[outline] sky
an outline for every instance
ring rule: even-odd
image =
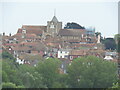
[[[55,14],[58,20],[62,22],[63,28],[67,22],[74,22],[79,24],[82,26],[87,27],[91,27],[89,26],[95,27],[96,31],[97,32],[101,32],[102,36],[105,37],[112,37],[116,34],[118,33],[118,4],[117,0],[113,1],[114,0],[106,1],[100,1],[98,2],[94,0],[91,1],[79,2],[77,0],[73,0],[67,1],[61,0],[56,1],[52,0],[47,1],[47,0],[42,1],[30,0],[26,0],[26,2],[22,0],[21,1],[13,0],[2,0],[0,3],[0,21],[0,33],[6,32],[5,33],[7,34],[12,33],[12,35],[16,33],[18,29],[22,27],[22,25],[47,25],[47,21],[51,21],[54,15],[54,9],[56,12],[56,14]]]

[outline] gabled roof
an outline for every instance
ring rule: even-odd
[[[41,26],[37,25],[39,26],[35,25],[22,25],[22,28],[28,30],[43,30],[47,28],[47,26]]]
[[[29,25],[23,25],[22,28],[19,28],[17,33],[22,33],[22,30],[25,29],[26,31],[26,33],[31,34],[41,35],[43,32],[43,31],[47,30],[47,26],[41,26]]]
[[[58,21],[58,20],[55,15],[52,19],[53,22],[57,23]]]

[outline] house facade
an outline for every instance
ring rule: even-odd
[[[58,50],[58,52],[57,56],[58,54],[57,58],[66,58],[67,60],[70,50],[64,49],[60,49],[62,50]]]

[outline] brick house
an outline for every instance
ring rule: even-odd
[[[68,59],[71,61],[76,58],[78,58],[82,56],[86,56],[88,54],[86,52],[89,50],[71,50],[69,54]]]

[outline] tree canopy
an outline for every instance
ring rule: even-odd
[[[116,44],[114,38],[106,38],[103,43],[105,45],[105,49],[111,50],[115,50],[116,48]]]
[[[69,66],[68,70],[69,82],[69,86],[72,88],[104,88],[111,87],[114,81],[115,83],[117,80],[117,76],[116,71],[117,73],[117,67],[116,63],[110,62],[108,61],[104,61],[96,57],[90,56],[88,57],[78,58],[73,61],[71,65],[72,66]]]
[[[114,37],[115,40],[117,45],[117,50],[120,54],[120,34],[116,34]]]
[[[84,27],[76,23],[72,22],[73,23],[67,23],[64,28],[65,29],[86,29]]]
[[[59,70],[61,66],[61,62],[60,60],[55,58],[51,58],[43,60],[39,60],[41,61],[36,65],[38,66],[31,66],[27,64],[20,65],[15,62],[14,57],[11,57],[8,52],[6,56],[6,57],[3,58],[2,65],[3,66],[2,71],[2,81],[3,79],[2,86],[5,88],[105,88],[112,87],[114,82],[115,84],[117,80],[117,67],[116,63],[113,62],[105,61],[97,57],[91,56],[78,58],[74,59],[70,66],[68,64],[66,73],[61,74],[59,71]]]

